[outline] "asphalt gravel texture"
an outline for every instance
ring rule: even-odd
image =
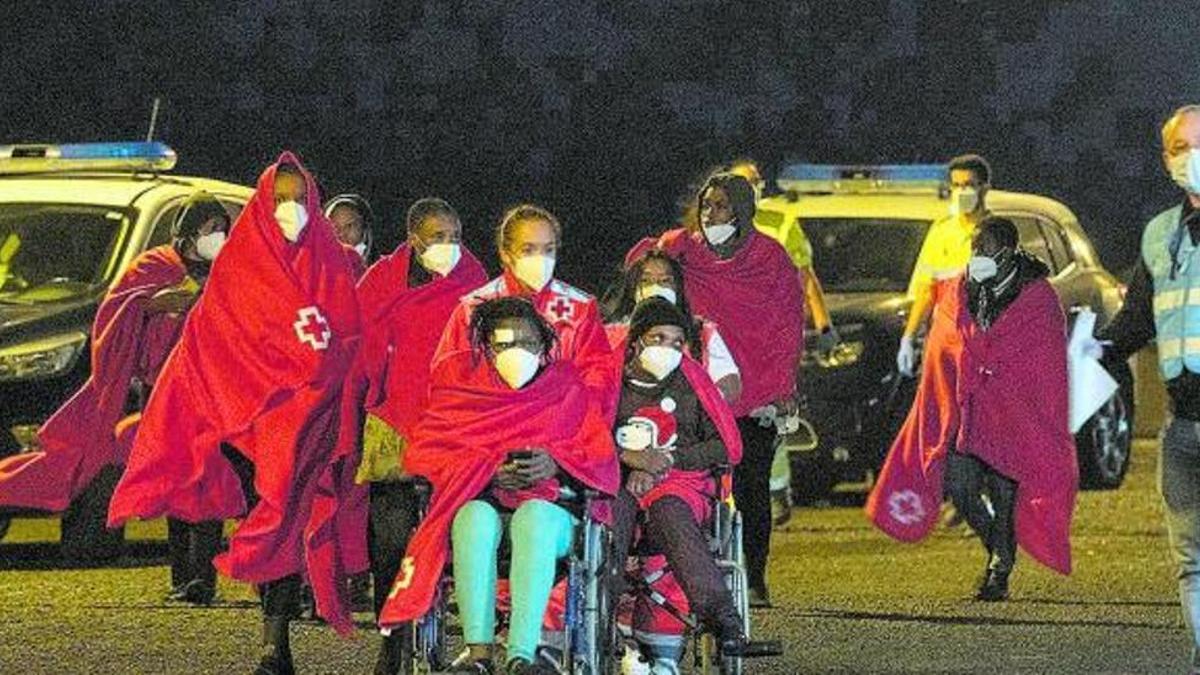
[[[755,634],[783,640],[785,656],[748,663],[747,673],[1186,673],[1190,644],[1180,612],[1159,497],[1155,489],[1156,443],[1139,441],[1125,486],[1115,491],[1080,493],[1073,532],[1075,572],[1063,578],[1022,555],[1012,579],[1009,602],[985,604],[970,599],[985,561],[982,546],[962,529],[940,529],[926,541],[916,545],[895,543],[873,529],[861,513],[862,495],[837,495],[832,504],[796,509],[790,523],[775,532],[769,576],[775,608],[753,612]],[[0,548],[0,673],[250,673],[257,660],[261,621],[251,588],[222,579],[216,605],[196,608],[166,603],[165,526],[161,521],[130,526],[128,556],[100,567],[80,567],[57,557],[58,522],[49,518],[16,520]],[[292,628],[292,644],[299,673],[370,673],[377,645],[368,614],[362,614],[359,635],[347,641],[320,624],[302,621]]]

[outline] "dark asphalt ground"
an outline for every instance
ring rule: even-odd
[[[854,503],[798,510],[792,522],[774,539],[771,578],[776,608],[753,614],[757,632],[785,640],[787,656],[750,664],[748,673],[1184,673],[1190,645],[1179,612],[1159,500],[1154,488],[1155,444],[1138,443],[1131,474],[1121,491],[1081,494],[1074,529],[1076,572],[1069,578],[1057,576],[1022,557],[1013,578],[1013,598],[1005,604],[980,604],[969,599],[983,563],[982,547],[957,531],[942,531],[919,546],[895,544],[871,529]],[[70,568],[53,560],[58,527],[55,520],[17,520],[0,550],[0,673],[248,673],[256,658],[259,624],[252,592],[240,584],[222,582],[220,603],[205,610],[164,604],[168,576],[160,546],[142,540],[162,540],[166,528],[161,522],[140,524],[131,529],[135,555],[103,569]],[[367,629],[349,642],[316,623],[293,627],[293,647],[301,673],[369,673],[377,642]]]

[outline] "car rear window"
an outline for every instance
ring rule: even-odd
[[[905,219],[860,218],[810,218],[801,220],[801,226],[812,246],[814,268],[825,290],[831,292],[903,292],[907,290],[913,270],[931,221]]]

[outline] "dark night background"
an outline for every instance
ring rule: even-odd
[[[1143,222],[1179,196],[1161,169],[1158,127],[1174,106],[1200,98],[1200,50],[1195,48],[1200,6],[1194,2],[1095,0],[861,0],[774,2],[647,0],[610,3],[585,0],[494,0],[291,2],[9,2],[0,9],[4,34],[0,72],[0,142],[127,140],[144,136],[154,96],[164,98],[157,135],[181,155],[177,171],[250,184],[283,147],[296,149],[331,193],[351,189],[369,196],[383,222],[376,239],[394,245],[408,202],[425,195],[443,195],[462,212],[471,246],[494,265],[490,231],[505,207],[529,199],[557,212],[567,229],[559,276],[595,291],[630,242],[670,225],[686,187],[705,168],[738,156],[753,156],[771,172],[785,158],[822,162],[937,162],[969,149],[991,158],[998,186],[1053,195],[1074,209],[1111,269],[1119,272],[1132,263]]]

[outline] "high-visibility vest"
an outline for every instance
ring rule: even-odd
[[[1193,244],[1186,226],[1181,226],[1182,204],[1160,213],[1149,222],[1143,234],[1141,248],[1142,257],[1152,278],[1154,291],[1153,308],[1160,370],[1165,380],[1172,380],[1185,370],[1200,374],[1200,248]]]

